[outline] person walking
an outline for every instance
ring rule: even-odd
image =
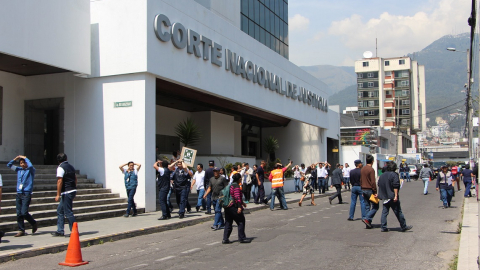
[[[34,218],[30,215],[29,210],[34,183],[35,174],[36,170],[30,160],[25,156],[19,155],[9,162],[6,166],[17,173],[16,203],[16,208],[17,222],[19,231],[14,237],[20,237],[26,235],[25,230],[24,220],[28,221],[32,227],[32,235],[37,231],[37,223]],[[19,166],[12,165],[16,162],[19,162]]]
[[[300,192],[301,188],[300,187],[300,178],[302,177],[299,165],[295,165],[294,169],[293,167],[294,179],[294,183],[295,193],[296,193]]]
[[[270,210],[273,211],[274,209],[275,201],[275,197],[276,195],[279,201],[280,205],[280,207],[284,210],[288,210],[288,208],[284,194],[284,188],[283,190],[284,182],[284,174],[287,169],[291,166],[293,162],[291,161],[290,161],[287,166],[283,167],[282,163],[277,163],[276,165],[276,169],[271,171],[269,178],[272,184],[272,189],[271,193],[270,198],[265,200],[266,205],[271,198],[270,206]]]
[[[352,186],[351,191],[351,202],[350,206],[349,217],[347,220],[352,221],[354,220],[354,215],[356,206],[357,198],[359,199],[361,208],[361,214],[362,220],[365,219],[365,213],[366,215],[365,207],[365,203],[361,187],[361,170],[363,166],[362,161],[358,159],[354,161],[354,164],[356,168],[350,171],[350,181]]]
[[[64,152],[57,155],[57,161],[59,165],[57,169],[57,194],[54,201],[59,202],[57,210],[57,231],[52,233],[53,236],[64,236],[64,230],[65,218],[69,219],[68,220],[69,228],[71,233],[74,222],[76,221],[73,211],[73,201],[76,196],[76,191],[77,179],[75,169],[72,165],[68,163],[67,156]]]
[[[138,184],[138,172],[141,168],[141,164],[131,161],[127,163],[119,166],[119,168],[124,175],[125,186],[128,198],[128,204],[126,212],[124,217],[128,217],[133,210],[132,217],[137,216],[137,212],[136,205],[134,201],[134,197]],[[126,169],[123,167],[128,166]],[[137,168],[134,167],[137,166]]]
[[[258,190],[254,200],[255,204],[259,204],[262,202],[264,202],[265,197],[264,180],[264,176],[265,172],[264,171],[266,163],[264,160],[262,160],[260,166],[260,168],[259,166],[256,173],[256,177],[258,184]]]
[[[451,171],[453,179],[457,182],[457,188],[459,192],[461,190],[460,186],[460,182],[458,178],[459,174],[459,170],[457,165],[455,165],[451,167]]]
[[[443,209],[449,208],[451,205],[451,201],[454,193],[453,188],[454,182],[452,178],[451,172],[448,172],[448,167],[444,165],[444,166],[441,167],[441,172],[439,172],[437,176],[436,187],[436,191],[440,191],[441,197],[441,199],[443,203]]]
[[[411,182],[410,173],[411,170],[407,163],[406,163],[404,168],[405,168],[406,183],[407,182]]]
[[[245,201],[244,201],[247,205],[250,201],[251,197],[251,191],[253,174],[254,172],[252,168],[251,169],[248,163],[244,163],[243,166],[242,170],[240,174],[242,177],[242,190]]]
[[[303,192],[302,196],[299,202],[299,206],[301,207],[304,199],[307,195],[309,192],[311,196],[311,205],[317,206],[316,205],[314,201],[314,192],[313,188],[310,183],[311,183],[311,180],[316,179],[317,179],[316,175],[316,171],[315,164],[313,164],[307,169],[307,173],[304,177],[307,179],[304,181]]]
[[[188,203],[188,194],[190,190],[190,180],[193,174],[188,168],[184,162],[184,161],[180,159],[173,163],[168,166],[169,171],[174,169],[173,180],[173,184],[175,192],[176,198],[176,202],[179,208],[178,213],[180,219],[183,219],[185,217],[185,213],[186,207],[188,211],[187,201]],[[174,168],[176,164],[176,169]]]
[[[333,195],[329,197],[329,203],[332,204],[332,200],[338,197],[338,204],[342,204],[343,203],[341,194],[342,186],[342,182],[344,182],[343,173],[342,171],[343,167],[341,164],[337,163],[336,165],[336,169],[332,172],[332,183],[331,188],[335,187],[337,192]]]
[[[204,184],[204,190],[206,190],[207,189],[209,185],[209,181],[214,175],[213,169],[215,164],[214,160],[209,160],[209,169],[208,167],[205,171]],[[206,210],[205,214],[210,215],[212,210],[211,193],[206,197]]]
[[[350,185],[350,174],[351,168],[350,168],[348,163],[345,163],[345,166],[342,171],[343,171],[344,183],[345,188],[346,190],[348,186],[348,190],[351,190]]]
[[[252,180],[251,193],[251,198],[253,198],[254,202],[258,191],[258,182],[256,176],[258,168],[258,167],[255,163],[253,166],[253,174],[251,176]]]
[[[472,197],[471,193],[472,179],[474,176],[474,174],[472,170],[470,170],[470,165],[468,164],[466,164],[465,169],[462,171],[463,181],[465,188],[464,196],[465,198]]]
[[[401,163],[400,166],[399,170],[400,176],[400,178],[401,184],[404,180],[405,182],[405,170],[404,163]]]
[[[222,208],[218,199],[219,199],[222,190],[229,185],[229,181],[224,177],[220,175],[220,170],[216,167],[213,169],[214,173],[214,177],[210,178],[209,185],[205,194],[204,193],[204,198],[207,198],[208,194],[212,193],[212,204],[214,208],[215,214],[214,223],[211,229],[216,230],[223,229],[225,224],[223,217],[221,212]]]
[[[387,223],[387,217],[391,207],[400,224],[401,230],[403,232],[411,230],[413,226],[408,226],[405,219],[404,215],[403,215],[399,198],[400,182],[398,174],[396,172],[397,168],[397,164],[393,161],[389,161],[387,167],[387,171],[381,175],[378,181],[378,198],[383,200],[383,207],[381,219],[381,232],[388,232]]]
[[[326,189],[328,173],[327,164],[329,163],[322,163],[320,162],[316,164],[317,168],[317,174],[319,186],[319,194],[325,193]]]
[[[237,224],[238,232],[238,241],[241,243],[249,243],[252,241],[245,236],[245,230],[246,220],[243,212],[246,205],[242,200],[242,192],[239,184],[243,181],[241,174],[236,174],[232,176],[233,180],[229,188],[229,193],[233,200],[230,202],[229,206],[225,208],[225,222],[224,233],[223,237],[222,244],[228,244],[232,243],[229,239],[233,229],[233,220]]]
[[[171,213],[170,208],[168,205],[167,198],[170,188],[171,181],[170,180],[170,171],[168,168],[168,161],[164,160],[160,162],[156,162],[152,165],[159,175],[157,184],[159,195],[159,201],[162,213],[162,216],[157,220],[165,220],[171,218]]]
[[[372,155],[368,154],[367,153],[366,160],[367,165],[361,169],[361,176],[360,181],[363,195],[365,204],[365,218],[362,219],[363,223],[365,224],[367,229],[371,229],[372,227],[371,223],[375,215],[379,208],[379,204],[371,201],[370,198],[371,197],[377,198],[377,188],[375,176],[375,172],[373,168],[374,158]]]
[[[421,170],[419,174],[419,178],[422,179],[424,186],[424,192],[423,190],[424,195],[427,195],[428,193],[428,185],[430,180],[433,176],[433,174],[431,170],[428,166],[428,164],[424,164],[424,166]]]
[[[197,170],[194,175],[193,177],[193,181],[191,184],[190,190],[195,186],[196,186],[197,196],[196,213],[200,211],[200,207],[202,207],[202,210],[205,210],[206,204],[205,200],[203,197],[205,190],[204,186],[205,172],[203,169],[203,164],[199,163],[198,165],[197,163]]]
[[[301,173],[300,182],[300,188],[303,189],[304,183],[305,179],[306,181],[306,176],[305,178],[307,168],[305,168],[305,164],[302,163],[300,166],[300,175]],[[311,184],[311,181],[310,182]]]

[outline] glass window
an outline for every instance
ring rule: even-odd
[[[269,14],[270,20],[270,33],[273,34],[275,33],[275,16],[273,12],[271,11],[269,12],[270,16]]]
[[[401,59],[400,61],[399,59],[399,65],[405,65],[405,59]]]
[[[260,5],[260,26],[264,28],[265,28],[265,18],[264,13],[265,15],[265,9],[264,5]]]
[[[374,87],[374,82],[368,82],[368,86],[369,88]]]
[[[283,0],[281,1],[279,1],[279,12],[278,14],[281,20],[282,19],[283,21],[283,14],[284,10],[282,9],[284,9]]]
[[[270,48],[275,51],[275,40],[276,40],[274,36],[272,34],[270,37],[271,41],[271,45]]]
[[[386,110],[387,114],[391,114],[392,112],[392,110],[390,109],[388,109]]]
[[[357,84],[358,88],[363,88],[363,83],[359,83]]]
[[[363,98],[363,92],[359,91],[358,94],[358,98]]]
[[[277,0],[275,4],[275,14],[279,15],[280,13],[280,1]]]
[[[265,30],[262,28],[260,28],[260,37],[259,41],[263,44],[265,45]]]
[[[269,6],[268,4],[269,9],[273,11],[274,9],[274,4],[275,0],[269,0]]]
[[[254,37],[254,33],[255,31],[254,29],[255,25],[253,21],[249,20],[249,30],[248,34],[253,37]]]
[[[284,32],[283,34],[284,30],[283,23],[280,19],[280,27],[279,31],[280,29],[279,37],[282,42],[285,42],[284,37]]]
[[[409,96],[410,94],[410,90],[402,90],[402,96]]]
[[[279,41],[279,51],[280,55],[284,56],[282,55],[284,55],[284,50],[283,43]]]
[[[259,41],[260,39],[260,28],[256,23],[255,28],[255,39]]]
[[[373,78],[374,77],[374,73],[368,73],[367,76],[369,78]],[[367,63],[368,63],[368,62],[367,61]],[[368,66],[368,65],[367,64],[367,66]]]
[[[359,108],[362,108],[363,106],[363,101],[358,101],[357,105],[358,105]]]
[[[363,62],[363,67],[368,67],[369,66],[369,62]]]
[[[269,44],[271,44],[270,35],[267,31],[265,34],[265,43],[264,43],[269,49],[271,45]]]
[[[265,23],[265,27],[264,27],[266,31],[270,31],[270,22],[269,15],[270,11],[266,8],[265,9],[264,17]],[[265,0],[267,1],[269,0]]]
[[[274,15],[275,23],[275,29],[274,34],[278,39],[280,35],[279,26],[280,28],[280,22],[279,17],[275,16]]]
[[[410,109],[403,109],[402,111],[402,115],[409,115],[410,113]]]
[[[369,101],[368,102],[368,106],[370,107],[374,107],[375,105],[375,101],[371,100]]]
[[[241,0],[241,11],[243,14],[248,15],[248,4],[249,0]]]
[[[288,24],[284,23],[284,35],[285,43],[288,44],[289,44],[288,35]]]
[[[402,100],[402,105],[409,105],[410,104],[410,100]]]
[[[289,59],[289,47],[290,46],[286,45],[286,58]]]
[[[256,0],[254,2],[254,11],[255,15],[254,19],[255,23],[259,24],[260,22],[260,3]]]
[[[254,1],[256,0],[249,0],[248,9],[249,7],[248,17],[251,19],[255,18],[254,17]]]
[[[243,15],[241,15],[241,30],[248,34],[248,19]]]
[[[283,17],[285,22],[288,22],[288,4],[285,2],[283,2],[284,6],[284,12]]]
[[[357,78],[363,78],[363,73],[357,73]]]
[[[385,66],[389,66],[389,61],[387,61],[389,60],[385,61]]]

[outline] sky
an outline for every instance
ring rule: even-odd
[[[471,11],[471,0],[405,0],[399,1],[379,0],[292,0],[288,2],[289,8],[289,60],[299,66],[325,65],[346,66],[353,66],[354,61],[362,58],[363,52],[371,51],[375,57],[375,39],[378,39],[378,57],[397,57],[421,50],[437,39],[445,35],[453,35],[471,31],[467,21]]]

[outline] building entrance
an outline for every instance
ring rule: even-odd
[[[24,133],[25,138],[24,142],[25,154],[34,164],[53,165],[57,165],[56,156],[57,154],[64,151],[64,98],[51,98],[47,99],[29,100],[25,101],[25,123]]]

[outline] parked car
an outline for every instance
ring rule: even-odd
[[[416,165],[408,165],[408,166],[410,170],[409,174],[410,176],[410,178],[418,178],[417,169]]]

